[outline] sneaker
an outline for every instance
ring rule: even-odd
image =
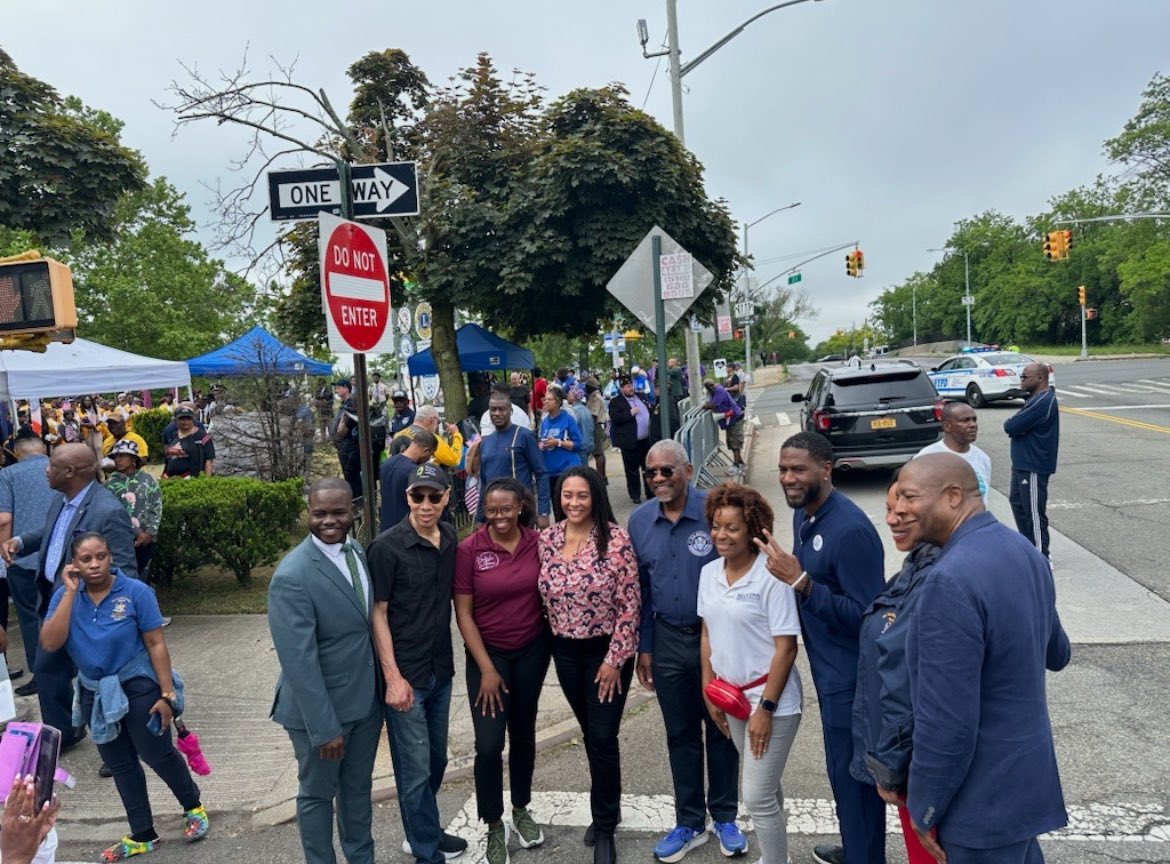
[[[461,856],[466,850],[468,846],[467,841],[457,836],[443,832],[439,844],[439,851],[442,852],[446,860],[452,860]],[[408,841],[404,839],[401,844],[401,848],[404,853],[413,857],[413,852]]]
[[[195,842],[204,838],[209,830],[209,819],[204,806],[201,805],[185,812],[185,823],[184,838],[186,842]]]
[[[726,476],[735,476],[740,473],[740,469],[738,465],[731,465],[726,471]]]
[[[747,838],[734,821],[726,822],[713,821],[710,832],[718,838],[721,852],[726,858],[744,854],[748,848]]]
[[[819,864],[844,864],[845,860],[844,848],[840,846],[818,845],[814,847],[813,858]]]
[[[135,841],[128,835],[123,837],[120,841],[102,852],[102,862],[117,862],[122,861],[130,857],[148,853],[154,851],[162,841],[156,838],[152,841]]]
[[[707,834],[705,830],[697,830],[684,826],[676,826],[654,847],[654,855],[657,859],[665,864],[673,864],[680,860],[692,849],[705,843],[707,839]]]
[[[487,835],[487,840],[485,860],[485,864],[509,864],[510,858],[508,851],[508,841],[510,834],[507,822],[501,822],[500,828],[489,828]]]
[[[512,822],[516,831],[518,842],[523,849],[533,848],[542,844],[545,838],[542,830],[532,817],[527,808],[512,807]]]

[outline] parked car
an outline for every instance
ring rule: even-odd
[[[823,363],[844,362],[846,358],[842,353],[831,353],[816,359],[813,363]]]
[[[994,401],[1026,398],[1020,379],[1025,367],[1035,361],[1030,356],[1017,352],[988,347],[967,349],[947,359],[928,373],[938,393],[945,399],[967,401],[973,408],[981,408]],[[1054,368],[1048,365],[1050,387],[1056,384]]]
[[[801,426],[804,431],[817,432],[826,436],[834,447],[834,467],[839,469],[895,467],[906,463],[924,447],[935,442],[941,434],[942,401],[924,370],[902,364],[873,364],[861,367],[825,368],[816,373],[806,393],[793,395],[791,401],[801,403]]]

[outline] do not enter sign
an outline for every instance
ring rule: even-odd
[[[319,216],[319,251],[323,305],[327,318],[329,347],[332,351],[362,353],[392,353],[394,349],[390,324],[390,302],[385,232],[359,223],[342,219],[323,212]]]

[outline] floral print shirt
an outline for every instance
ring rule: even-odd
[[[120,500],[130,516],[133,528],[136,534],[144,532],[157,536],[162,515],[162,501],[161,490],[157,480],[145,470],[139,470],[132,474],[126,475],[116,471],[111,472],[104,486]]]
[[[631,540],[626,531],[611,522],[606,558],[600,559],[596,545],[596,526],[578,555],[570,558],[562,556],[565,539],[565,523],[561,522],[542,531],[539,543],[541,571],[538,583],[553,634],[566,638],[583,639],[611,636],[605,663],[619,669],[636,651],[640,604],[639,571]]]

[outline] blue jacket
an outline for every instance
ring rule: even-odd
[[[580,430],[571,412],[562,407],[556,417],[546,415],[541,419],[538,436],[540,440],[554,438],[560,441],[569,440],[573,442],[573,449],[569,450],[558,448],[543,450],[544,464],[548,473],[555,476],[581,464],[580,454],[582,449],[582,439]]]
[[[853,706],[854,755],[849,770],[855,779],[872,785],[876,781],[884,788],[904,792],[910,760],[913,725],[909,678],[906,662],[906,639],[909,623],[919,596],[916,589],[928,575],[941,550],[931,544],[920,544],[906,558],[900,571],[873,602],[862,618],[857,686]]]
[[[1010,436],[1010,456],[1013,470],[1052,475],[1056,470],[1059,441],[1059,409],[1054,389],[1047,389],[1029,397],[1022,408],[1004,423],[1004,431]]]
[[[1031,839],[1067,824],[1046,698],[1046,669],[1056,671],[1069,663],[1071,648],[1056,611],[1054,582],[1048,562],[1025,538],[984,511],[963,522],[952,534],[930,574],[917,591],[920,595],[909,629],[907,651],[914,724],[907,807],[916,824],[925,830],[937,828],[941,843],[988,850]]]

